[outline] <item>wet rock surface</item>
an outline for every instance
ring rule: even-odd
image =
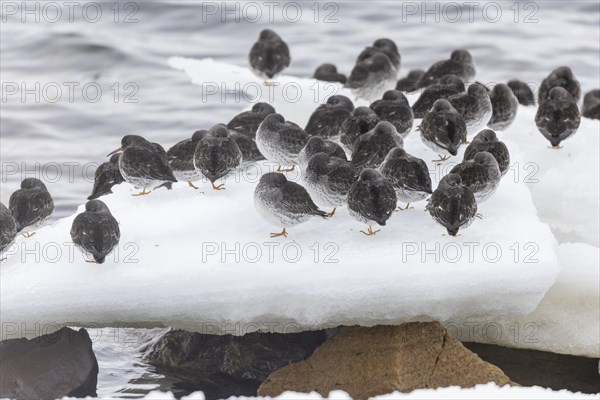
[[[61,398],[65,396],[76,397],[96,396],[96,391],[98,371],[98,364],[92,349],[92,343],[86,329],[81,329],[77,331],[65,327],[58,331],[29,340],[23,339],[10,339],[0,342],[0,397],[4,398],[29,399],[52,399]]]
[[[287,334],[254,332],[243,336],[223,335],[211,335],[174,330],[167,333],[154,344],[146,353],[145,360],[160,373],[175,378],[179,381],[177,388],[186,391],[204,391],[207,399],[226,398],[233,395],[256,395],[258,387],[272,372],[289,364],[303,360],[310,356],[316,348],[326,340],[328,333],[323,330],[319,331]]]

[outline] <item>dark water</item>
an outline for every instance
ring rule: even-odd
[[[471,51],[484,82],[497,82],[517,78],[530,82],[539,82],[554,68],[562,64],[571,66],[585,91],[600,87],[600,13],[598,0],[587,1],[495,2],[457,7],[442,3],[404,3],[388,1],[315,3],[303,1],[299,17],[298,3],[277,3],[272,9],[272,23],[268,9],[262,2],[228,3],[228,9],[234,12],[223,14],[222,3],[182,1],[114,2],[91,2],[90,6],[77,5],[70,11],[64,4],[58,19],[56,10],[37,2],[27,2],[32,13],[24,14],[20,2],[2,2],[0,37],[2,96],[0,123],[1,200],[4,204],[25,176],[36,176],[44,180],[55,199],[57,217],[71,214],[90,192],[95,166],[104,161],[107,153],[117,147],[123,134],[139,133],[167,147],[201,129],[226,121],[241,109],[240,104],[204,103],[198,86],[192,85],[184,72],[171,69],[166,62],[170,56],[209,57],[245,66],[248,51],[262,28],[274,28],[290,45],[293,60],[287,74],[308,77],[322,62],[334,62],[343,73],[348,73],[361,49],[381,36],[396,40],[402,56],[401,76],[414,68],[425,68],[435,61],[446,58],[453,49],[463,47]],[[138,396],[153,389],[172,389],[168,379],[153,372],[141,359],[141,351],[161,330],[142,330],[132,333],[134,340],[130,342],[114,340],[108,327],[94,345],[100,365],[99,395]],[[256,14],[257,5],[262,7],[260,16]]]
[[[221,3],[188,1],[100,2],[69,7],[60,2],[49,2],[63,7],[58,14],[56,7],[47,7],[45,2],[29,2],[25,14],[20,2],[2,2],[1,49],[2,111],[0,121],[2,174],[0,198],[4,203],[25,176],[36,176],[44,180],[55,198],[57,218],[72,213],[90,192],[94,169],[127,133],[138,133],[168,146],[190,135],[193,131],[226,121],[241,109],[240,104],[203,103],[199,87],[191,85],[185,73],[171,69],[166,62],[170,56],[209,57],[245,66],[247,54],[259,31],[266,27],[274,28],[290,45],[293,59],[288,74],[308,77],[321,62],[335,62],[344,73],[349,72],[357,54],[375,39],[384,36],[396,41],[402,55],[401,76],[413,68],[425,68],[433,62],[447,57],[451,50],[458,47],[468,48],[474,56],[480,73],[489,82],[517,77],[529,82],[538,82],[553,68],[562,64],[570,64],[586,91],[599,86],[600,22],[598,1],[495,2],[470,5],[465,3],[379,2],[301,2],[278,3],[270,8],[261,2],[229,3],[224,10]]]

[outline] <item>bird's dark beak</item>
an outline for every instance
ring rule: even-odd
[[[122,146],[118,148],[108,154],[107,157],[109,157],[114,154],[120,152],[124,151]]]

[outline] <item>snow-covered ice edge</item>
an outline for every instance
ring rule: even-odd
[[[567,390],[556,391],[539,387],[516,387],[507,385],[500,387],[493,383],[477,385],[472,388],[461,388],[456,386],[434,389],[418,389],[409,393],[395,392],[373,397],[372,400],[393,400],[434,399],[438,400],[451,399],[471,400],[526,399],[532,400],[536,399],[545,400],[558,399],[565,400],[578,399],[583,400],[599,399],[598,394],[585,394],[578,392],[574,393]],[[326,396],[322,396],[316,392],[302,393],[287,391],[276,397],[264,397],[232,396],[228,400],[257,400],[261,399],[292,400],[351,400],[350,396],[345,391],[332,391]],[[170,392],[152,391],[142,398],[146,400],[176,400],[175,396]],[[205,400],[204,392],[195,392],[187,396],[182,397],[181,400]],[[62,400],[72,399],[66,397]],[[107,400],[113,398],[103,398]]]

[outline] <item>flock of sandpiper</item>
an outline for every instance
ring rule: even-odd
[[[395,44],[391,39],[379,39],[360,53],[349,78],[340,73],[333,64],[324,64],[317,68],[313,78],[345,84],[357,97],[372,101],[369,107],[356,107],[348,97],[333,95],[315,110],[304,128],[287,120],[268,103],[256,103],[251,110],[238,114],[227,124],[218,124],[207,130],[201,130],[165,151],[162,146],[137,135],[124,135],[120,147],[110,154],[111,159],[97,168],[93,189],[84,211],[74,219],[71,230],[72,241],[92,256],[90,262],[102,263],[120,240],[119,224],[99,197],[109,193],[114,185],[127,182],[142,191],[134,196],[144,195],[161,186],[169,188],[172,182],[183,181],[197,189],[195,182],[206,177],[216,191],[224,189],[224,184],[215,183],[247,164],[265,159],[280,164],[278,171],[264,174],[255,188],[254,201],[257,212],[267,221],[283,229],[270,237],[287,236],[286,228],[315,217],[331,218],[338,207],[347,206],[350,215],[369,226],[363,233],[372,236],[378,232],[372,225],[384,226],[395,210],[406,210],[411,203],[428,199],[426,210],[453,237],[479,216],[476,206],[492,196],[510,165],[509,150],[494,132],[505,130],[514,120],[518,105],[536,105],[535,95],[526,83],[516,80],[490,88],[473,81],[476,71],[471,54],[466,50],[454,50],[449,59],[436,62],[427,70],[414,70],[398,81],[401,57]],[[581,116],[600,120],[600,90],[593,90],[585,95],[582,115],[577,105],[582,89],[568,66],[557,67],[541,84],[537,98],[538,108],[534,123],[555,150],[579,128]],[[55,203],[42,181],[28,177],[11,196],[8,208],[0,203],[0,251],[4,251],[14,240],[18,232],[31,237],[32,230],[52,214]],[[272,79],[291,63],[289,47],[274,31],[266,29],[261,32],[249,55],[250,66],[262,79]],[[421,119],[418,130],[424,144],[439,155],[438,163],[457,155],[460,147],[465,146],[463,161],[447,173],[434,191],[426,162],[403,150],[403,139],[411,132],[415,119]],[[285,172],[300,167],[303,185],[287,180]],[[418,99],[411,107],[403,92],[421,92]],[[397,209],[399,202],[407,205]]]

